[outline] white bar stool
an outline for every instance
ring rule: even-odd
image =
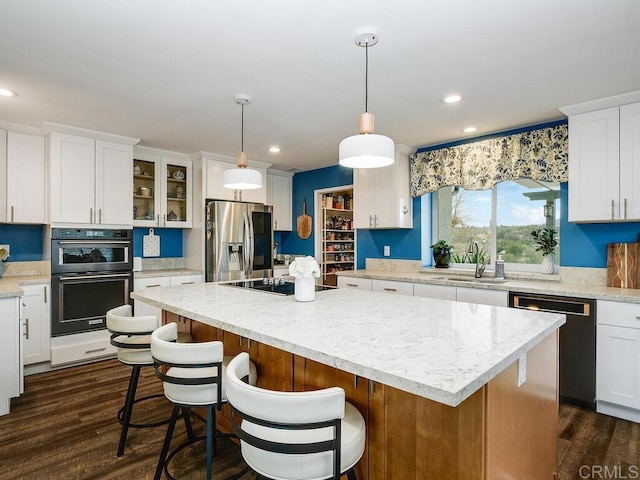
[[[231,412],[232,427],[241,441],[241,452],[246,462],[257,474],[257,479],[286,480],[339,480],[343,474],[350,480],[356,480],[354,468],[363,455],[366,437],[365,420],[357,409],[345,401],[345,393],[342,388],[334,387],[314,391],[296,392],[283,392],[267,390],[247,384],[244,380],[250,374],[248,353],[240,353],[228,364],[226,390]]]
[[[156,316],[142,316],[136,317],[132,316],[132,305],[123,305],[109,310],[106,314],[107,329],[111,334],[110,343],[118,348],[117,353],[118,360],[122,363],[132,367],[131,374],[124,405],[118,412],[117,417],[122,426],[117,453],[118,458],[124,453],[125,446],[129,428],[148,428],[168,424],[170,419],[140,424],[131,422],[132,414],[134,405],[145,400],[162,397],[162,393],[135,399],[140,372],[142,367],[153,367],[153,361],[150,350],[151,333],[158,327],[158,320]]]
[[[176,343],[177,327],[176,323],[170,323],[155,330],[151,336],[151,354],[155,362],[156,374],[163,382],[165,396],[175,405],[157,465],[154,480],[160,480],[163,471],[168,478],[173,479],[168,470],[168,465],[174,455],[192,443],[206,439],[206,478],[210,480],[212,476],[212,454],[217,452],[216,437],[236,436],[232,434],[215,433],[216,410],[220,411],[223,403],[227,401],[226,394],[226,365],[233,357],[223,357],[223,342],[217,341],[194,343]],[[169,449],[177,419],[181,410],[184,417],[188,418],[191,407],[206,407],[207,411],[206,435],[195,439],[191,433],[188,440],[169,453]],[[255,365],[248,361],[247,370],[248,382],[255,384],[257,375]]]

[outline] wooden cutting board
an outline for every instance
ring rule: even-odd
[[[302,239],[306,239],[310,237],[312,232],[312,218],[306,214],[306,197],[303,202],[303,214],[297,217],[297,232],[298,236]]]
[[[607,286],[625,288],[632,288],[636,289],[640,288],[640,266],[637,264],[640,259],[640,243],[613,243],[607,245]]]

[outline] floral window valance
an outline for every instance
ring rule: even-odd
[[[568,131],[566,123],[559,125],[480,141],[456,146],[417,153],[411,156],[410,168],[412,197],[417,197],[445,186],[458,186],[468,190],[483,190],[490,189],[499,182],[524,178],[552,182],[565,182],[568,178]]]

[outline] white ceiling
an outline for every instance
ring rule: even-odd
[[[357,133],[358,116],[364,109],[364,50],[353,43],[356,33],[375,30],[381,41],[369,51],[369,111],[376,115],[376,132],[390,137],[396,142],[418,147],[466,137],[461,128],[475,124],[478,135],[563,118],[558,107],[640,89],[640,2],[636,0],[369,0],[21,0],[0,1],[0,86],[20,92],[17,98],[0,97],[0,120],[37,127],[47,121],[140,138],[143,145],[189,153],[202,150],[233,156],[240,150],[240,107],[233,102],[234,94],[249,94],[254,102],[245,108],[245,151],[250,159],[272,163],[276,168],[307,170],[337,164],[338,144],[344,137]],[[439,98],[455,90],[466,97],[460,105],[444,105]],[[283,149],[277,156],[266,151],[272,143]]]

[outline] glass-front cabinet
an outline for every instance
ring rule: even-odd
[[[184,158],[177,158],[177,154],[170,152],[171,156],[163,155],[163,151],[142,147],[134,148],[133,185],[133,225],[141,227],[179,228],[192,228],[192,174],[191,161],[188,157]]]

